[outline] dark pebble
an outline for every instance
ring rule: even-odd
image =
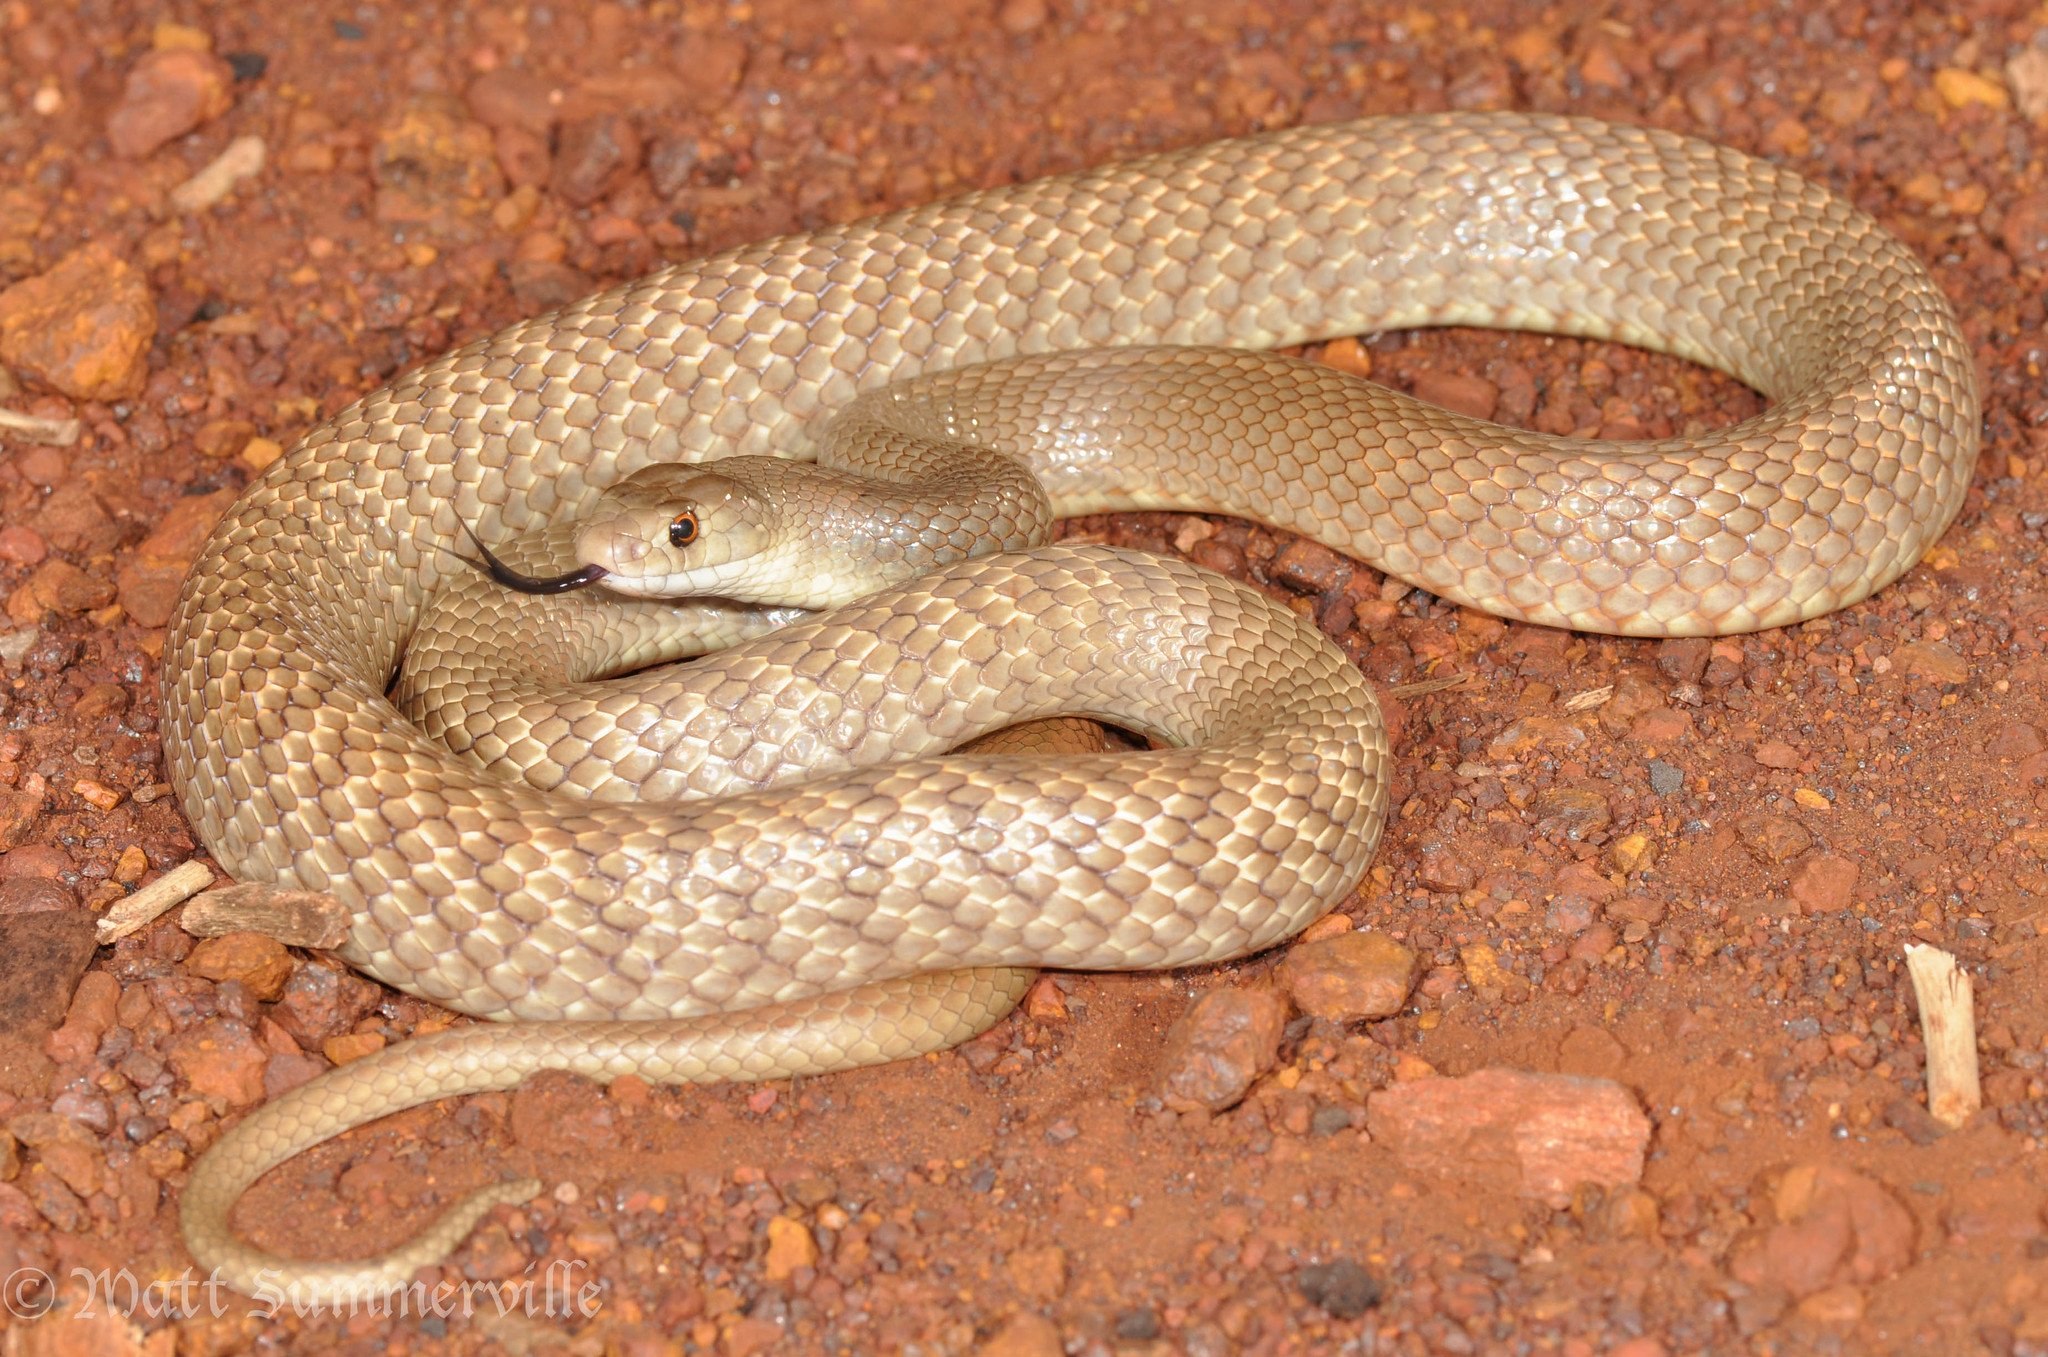
[[[1116,1336],[1119,1340],[1133,1342],[1148,1342],[1157,1338],[1161,1331],[1160,1321],[1156,1313],[1149,1309],[1133,1309],[1119,1313],[1115,1325]]]
[[[1647,764],[1651,789],[1656,795],[1667,796],[1677,794],[1684,785],[1684,770],[1662,759],[1653,759]]]
[[[1348,1259],[1339,1259],[1330,1263],[1311,1265],[1301,1269],[1298,1276],[1299,1286],[1305,1298],[1334,1317],[1342,1319],[1357,1318],[1378,1304],[1384,1293],[1383,1285],[1362,1266]]]

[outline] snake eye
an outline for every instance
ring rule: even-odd
[[[679,547],[686,546],[697,538],[699,527],[698,520],[694,511],[686,511],[673,518],[668,529],[668,537],[672,546]]]

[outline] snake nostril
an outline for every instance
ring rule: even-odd
[[[622,531],[612,534],[609,553],[617,564],[623,565],[638,561],[647,555],[649,548],[647,540],[641,535]]]

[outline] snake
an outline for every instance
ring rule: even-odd
[[[1960,510],[1979,442],[1974,360],[1940,288],[1912,251],[1857,207],[1784,167],[1667,131],[1547,114],[1452,112],[1288,128],[983,191],[684,262],[468,344],[364,398],[304,436],[229,509],[192,567],[166,638],[161,728],[169,776],[200,841],[231,876],[330,894],[350,913],[342,959],[381,982],[477,1018],[339,1067],[247,1115],[196,1162],[180,1201],[187,1248],[230,1287],[317,1301],[390,1290],[446,1255],[491,1205],[532,1196],[534,1181],[489,1184],[388,1255],[335,1262],[272,1256],[230,1229],[239,1194],[273,1165],[375,1115],[555,1069],[664,1082],[820,1073],[945,1048],[998,1020],[1036,967],[1167,969],[1270,948],[1342,901],[1366,871],[1387,814],[1389,743],[1370,683],[1285,602],[1175,559],[1043,536],[1047,519],[1126,508],[1234,514],[1308,537],[1440,598],[1511,619],[1625,636],[1716,635],[1784,625],[1851,605],[1914,565]],[[1763,413],[1722,429],[1625,443],[1509,430],[1271,351],[1334,337],[1447,324],[1626,342],[1725,371],[1768,398]],[[960,750],[987,731],[1057,717],[1093,717],[1139,735],[1146,747],[1051,757]],[[514,578],[576,572],[596,585],[536,598],[475,568],[480,545]],[[869,571],[892,583],[843,602]]]

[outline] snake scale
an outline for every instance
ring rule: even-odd
[[[926,572],[791,626],[738,604],[512,595],[464,563],[469,533],[531,563],[555,559],[608,490],[654,464],[817,455],[833,412],[853,405],[905,426],[884,442],[967,441],[963,456],[1029,463],[1054,514],[1154,506],[1241,514],[1310,536],[1440,596],[1511,618],[1633,636],[1727,633],[1783,624],[1849,605],[1909,568],[1959,511],[1978,443],[1973,360],[1940,290],[1906,247],[1840,198],[1772,164],[1661,131],[1503,112],[1400,117],[1274,132],[967,196],[684,263],[468,345],[369,396],[305,437],[229,511],[191,572],[166,649],[162,731],[171,776],[201,840],[232,876],[330,893],[353,911],[344,959],[383,982],[484,1019],[340,1068],[245,1118],[196,1167],[182,1200],[187,1243],[229,1285],[331,1299],[389,1288],[454,1247],[481,1211],[537,1185],[492,1186],[383,1259],[324,1264],[269,1257],[228,1230],[235,1197],[275,1162],[369,1117],[553,1068],[666,1080],[766,1077],[843,1068],[952,1045],[1010,1007],[1030,967],[1168,967],[1235,957],[1282,940],[1342,899],[1365,870],[1385,815],[1387,742],[1370,690],[1330,644],[1259,593],[1175,562],[1077,544],[957,559],[975,520],[950,510],[888,540],[938,550]],[[1363,331],[1447,323],[1589,335],[1673,353],[1733,374],[1772,400],[1762,416],[1701,437],[1626,444],[1543,437],[1482,423],[1260,350]],[[1095,716],[1154,738],[1151,750],[1046,759],[948,753],[985,730],[1057,714]],[[587,685],[605,672],[685,652],[689,629],[734,647],[705,662]],[[497,637],[534,667],[499,690],[470,651]]]

